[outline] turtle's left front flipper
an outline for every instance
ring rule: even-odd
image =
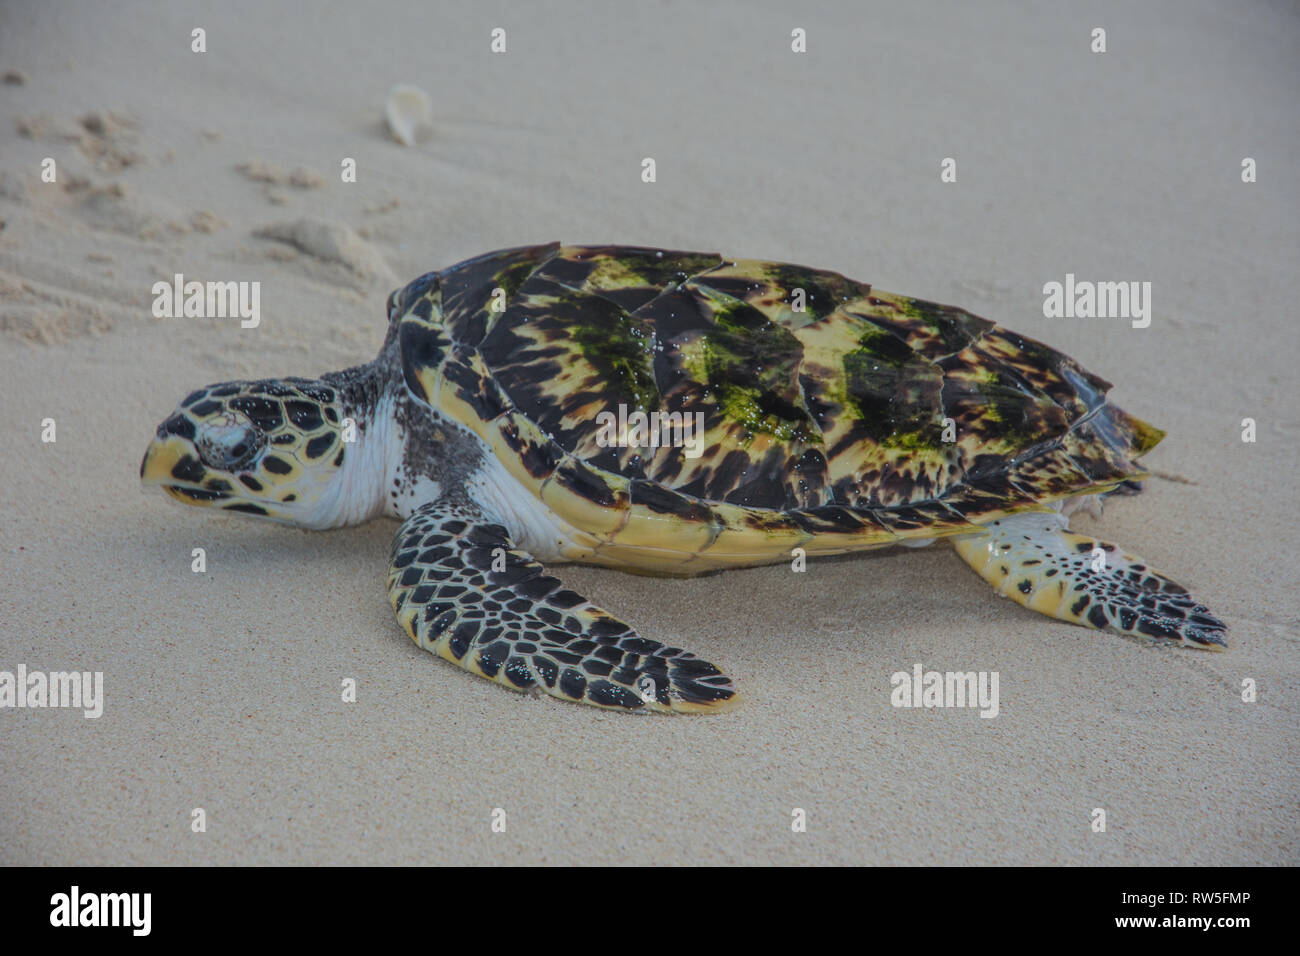
[[[735,685],[713,665],[687,652],[640,637],[629,626],[562,585],[528,554],[514,547],[505,527],[489,522],[471,503],[442,501],[423,506],[402,523],[395,538],[388,583],[390,598],[401,626],[417,645],[481,676],[520,692],[536,688],[556,697],[612,709],[698,712],[720,710],[735,699]]]
[[[952,539],[958,554],[1001,594],[1050,617],[1096,629],[1108,629],[1125,635],[1213,650],[1226,649],[1226,626],[1182,587],[1150,567],[1142,558],[1125,553],[1114,545],[1069,531],[1065,517],[1053,511],[1017,514],[984,525],[986,532]]]

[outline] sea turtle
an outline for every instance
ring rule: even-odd
[[[961,557],[1004,596],[1052,618],[1155,641],[1222,650],[1226,626],[1178,585],[1115,546],[1067,530],[1067,514],[1146,475],[1135,463],[1164,433],[1106,401],[1109,384],[1057,351],[958,308],[884,292],[829,271],[691,252],[553,243],[496,251],[420,277],[389,296],[387,336],[375,361],[316,379],[290,378],[217,384],[192,392],[158,427],[141,465],[142,480],[181,501],[319,530],[389,515],[400,519],[388,574],[388,593],[400,625],[419,646],[505,686],[622,710],[712,711],[733,701],[736,687],[718,668],[679,648],[650,640],[546,574],[541,562],[580,562],[651,574],[688,575],[828,555],[949,537]]]

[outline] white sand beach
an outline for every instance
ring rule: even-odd
[[[1300,623],[1297,619],[1297,312],[1300,13],[1285,3],[981,4],[574,3],[46,2],[0,6],[0,670],[103,672],[103,716],[67,709],[0,708],[0,864],[1300,864]],[[1160,475],[1074,528],[1129,548],[1190,589],[1231,626],[1227,653],[1155,647],[1047,619],[999,597],[944,544],[677,581],[564,565],[553,573],[648,637],[693,651],[736,677],[744,701],[716,717],[627,716],[504,690],[419,650],[397,627],[384,589],[394,521],[318,534],[187,507],[140,489],[139,461],[155,427],[191,389],[220,380],[318,374],[371,360],[385,336],[387,293],[418,275],[493,249],[556,240],[704,250],[829,268],[888,290],[959,306],[1062,350],[1113,384],[1112,399],[1169,434],[1145,461]],[[185,279],[260,282],[260,323],[153,316],[154,282]],[[999,712],[893,707],[890,676],[922,668],[999,674]],[[1066,279],[1151,282],[1151,320],[1044,317],[1043,286]],[[409,147],[384,129],[384,101],[393,84],[418,85],[431,97],[431,132]],[[340,700],[343,679],[357,681],[356,703]],[[1093,28],[1106,29],[1106,52],[1091,51]],[[806,30],[806,53],[791,51],[793,29]]]

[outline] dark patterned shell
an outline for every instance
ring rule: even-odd
[[[554,244],[501,251],[422,277],[394,295],[394,318],[409,317],[401,332],[409,382],[418,387],[420,369],[438,370],[459,389],[462,414],[501,426],[480,433],[505,436],[504,452],[529,459],[529,475],[569,462],[569,489],[604,507],[626,486],[632,499],[671,495],[674,514],[689,506],[713,510],[720,504],[799,515],[809,530],[867,525],[897,534],[928,528],[937,534],[1016,509],[1116,485],[1143,472],[1131,461],[1154,445],[1163,434],[1106,402],[1107,384],[1061,353],[959,309],[876,290],[834,273],[778,263],[722,260],[718,255],[625,247],[565,247]],[[682,447],[602,447],[600,411],[704,413],[704,454],[692,460]]]

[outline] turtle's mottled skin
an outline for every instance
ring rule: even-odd
[[[1221,649],[1225,626],[1176,584],[1110,545],[1070,533],[1063,514],[1145,476],[1135,461],[1164,434],[1106,401],[1109,385],[1060,353],[960,309],[884,292],[833,273],[774,263],[629,247],[564,247],[554,244],[498,251],[422,277],[389,296],[387,340],[375,362],[313,380],[222,383],[193,393],[159,427],[142,465],[142,478],[182,501],[323,529],[386,515],[401,518],[388,584],[399,622],[418,645],[508,686],[619,709],[712,710],[734,699],[734,686],[711,664],[646,638],[544,574],[539,561],[592,563],[647,573],[682,575],[788,560],[794,547],[811,557],[952,537],[959,554],[1008,598],[1062,620],[1162,641]],[[704,433],[697,458],[684,447],[612,447],[598,415],[631,411],[702,414]]]

